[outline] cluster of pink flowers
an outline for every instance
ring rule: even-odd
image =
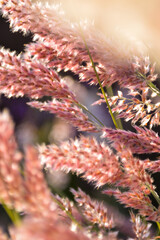
[[[21,31],[25,34],[30,31],[34,34],[33,42],[26,45],[24,52],[19,55],[3,48],[0,49],[0,93],[9,98],[27,96],[31,101],[27,104],[32,107],[55,114],[69,123],[82,133],[81,137],[57,144],[34,146],[26,146],[24,154],[19,151],[14,132],[14,124],[7,110],[0,113],[0,202],[12,220],[13,224],[8,230],[10,236],[0,230],[0,239],[10,240],[54,240],[61,237],[65,240],[87,240],[91,239],[114,240],[122,239],[118,232],[119,228],[116,214],[99,201],[92,200],[89,195],[80,189],[71,191],[74,197],[75,203],[52,193],[46,182],[43,172],[49,170],[71,172],[78,175],[101,190],[103,194],[112,195],[121,203],[131,210],[132,234],[127,239],[147,240],[159,238],[151,229],[151,222],[156,222],[160,233],[160,197],[156,191],[152,174],[160,171],[160,159],[151,160],[139,158],[133,154],[160,153],[160,138],[153,128],[160,125],[160,104],[155,102],[160,95],[160,90],[152,83],[159,77],[155,73],[155,67],[149,62],[149,58],[141,55],[134,57],[130,54],[122,55],[116,46],[95,30],[93,26],[84,28],[80,25],[74,25],[65,20],[57,6],[52,6],[33,3],[29,0],[0,0],[0,8],[4,17],[7,18],[13,31]],[[85,82],[92,85],[100,85],[101,90],[100,99],[92,104],[107,103],[111,115],[117,129],[106,128],[102,122],[81,103],[65,79],[61,78],[60,71],[70,71],[79,76],[80,82]],[[117,118],[123,118],[131,122],[136,131],[134,132],[118,129],[119,124]],[[104,93],[104,89],[112,86],[116,81],[122,89],[114,96]],[[87,132],[100,134],[104,141],[98,141],[95,137],[87,136]],[[157,208],[152,204],[151,194],[158,204]],[[124,87],[128,92],[127,97],[122,95]],[[42,99],[49,96],[48,101]]]

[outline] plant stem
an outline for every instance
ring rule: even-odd
[[[159,196],[156,191],[152,190],[149,185],[150,184],[146,184],[147,188],[148,188],[155,199],[160,206],[160,200]]]
[[[101,91],[103,95],[107,105],[110,115],[114,124],[116,128],[118,128],[118,124],[117,123],[114,115],[112,111],[107,98],[103,87],[102,85],[98,74],[93,60],[90,52],[85,39],[83,36],[83,35],[82,33],[82,37],[85,44],[85,46],[87,50],[92,66],[96,75],[96,77],[98,81],[99,85],[101,89]]]
[[[160,199],[157,193],[155,192],[157,191],[150,190],[152,195],[153,195],[158,204],[160,205]]]
[[[122,123],[120,117],[118,120],[117,115],[118,115],[116,112],[114,113],[113,114],[117,122],[118,127],[119,129],[123,129]],[[109,97],[113,97],[114,96],[112,86],[108,87],[106,87],[106,90]]]
[[[160,91],[151,81],[147,81],[147,84],[153,92],[155,92],[159,97],[160,95]]]
[[[75,103],[76,105],[80,107],[84,110],[88,112],[92,117],[94,117],[97,122],[103,127],[104,127],[104,124],[92,113],[87,109],[87,107],[79,103]]]
[[[153,83],[153,82],[146,80],[146,77],[146,76],[139,72],[137,74],[144,79],[144,81],[145,79],[149,88],[159,96],[160,96],[160,89],[157,88]]]
[[[80,224],[74,217],[71,213],[70,211],[66,210],[64,206],[52,195],[52,199],[62,210],[66,212],[67,215],[72,221],[74,223],[80,228],[82,228],[82,226]]]
[[[160,223],[158,222],[156,222],[158,228],[158,232],[157,235],[160,235]]]
[[[15,226],[19,226],[19,225],[21,221],[19,214],[13,209],[11,209],[4,203],[2,199],[1,198],[1,203],[4,209],[11,220]]]

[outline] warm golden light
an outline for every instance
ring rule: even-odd
[[[110,36],[110,35],[115,36],[119,39],[126,40],[128,45],[131,39],[131,47],[137,45],[140,49],[138,50],[144,51],[151,54],[154,61],[158,62],[160,54],[160,46],[159,42],[160,34],[160,17],[159,13],[160,5],[160,0],[142,0],[140,1],[136,0],[132,1],[128,0],[89,0],[49,0],[50,3],[61,3],[62,7],[65,13],[71,21],[79,21],[83,19],[87,19],[94,22],[95,25],[98,30],[102,31],[105,35]]]

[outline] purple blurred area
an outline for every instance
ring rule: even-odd
[[[3,95],[1,95],[0,98],[0,110],[7,108],[12,116],[16,126],[16,130],[20,125],[22,130],[22,124],[29,123],[28,125],[28,130],[32,132],[34,128],[29,129],[31,125],[31,123],[34,125],[36,130],[43,125],[43,124],[46,120],[51,121],[51,114],[44,112],[40,113],[39,111],[32,109],[27,105],[28,99],[24,97],[22,98],[7,98]],[[6,19],[2,18],[2,16],[0,16],[0,29],[1,33],[0,38],[0,46],[15,52],[18,54],[24,50],[26,44],[30,43],[32,40],[32,34],[30,33],[24,36],[21,32],[17,32],[13,33],[9,27],[9,24]],[[29,142],[34,144],[34,141]],[[42,140],[46,141],[44,140],[42,136]],[[21,145],[23,144],[19,143],[21,147]],[[37,132],[34,133],[37,134]]]

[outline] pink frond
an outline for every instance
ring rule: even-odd
[[[113,184],[119,180],[120,180],[123,174],[122,173],[118,159],[104,143],[98,143],[95,138],[89,138],[81,136],[81,138],[74,141],[69,142],[65,142],[59,147],[55,145],[45,146],[39,146],[39,149],[41,162],[45,167],[49,169],[62,170],[66,172],[72,171],[81,176],[89,181],[93,182],[95,181],[96,186],[99,187],[107,183]]]
[[[103,131],[103,137],[107,137],[112,143],[115,149],[119,150],[120,148],[121,150],[121,145],[125,145],[126,148],[130,148],[133,153],[142,154],[149,153],[160,152],[160,138],[157,133],[156,133],[153,131],[146,128],[142,128],[135,126],[135,128],[137,131],[137,133],[132,132],[118,129],[119,130],[117,130],[106,128]]]
[[[42,216],[50,218],[50,217],[54,216],[55,205],[52,200],[50,191],[45,181],[40,163],[40,161],[38,158],[38,154],[34,148],[29,146],[26,150],[26,160],[24,173],[25,179],[24,186],[25,184],[25,197],[27,212],[32,214],[33,215],[38,216]]]
[[[22,181],[23,181],[20,173],[19,164],[22,158],[22,154],[18,151],[16,140],[14,134],[14,125],[12,120],[7,110],[4,110],[0,115],[0,200],[12,208],[15,208],[19,210],[23,210],[23,203],[22,205],[23,197],[23,188]]]
[[[78,128],[79,131],[98,132],[98,129],[94,123],[93,123],[89,120],[87,115],[83,113],[83,112],[78,106],[68,99],[63,99],[63,101],[58,101],[60,100],[53,99],[52,101],[44,102],[44,103],[36,101],[33,101],[27,104],[42,111],[47,111],[51,113],[55,114],[59,117],[64,119],[69,123]]]
[[[81,35],[79,26],[72,26],[69,22],[64,20],[63,16],[58,12],[57,8],[49,6],[43,6],[39,4],[34,4],[27,0],[20,1],[16,0],[11,0],[9,1],[1,1],[0,6],[2,8],[2,12],[9,20],[12,28],[16,31],[20,30],[25,33],[29,31],[34,32],[35,39],[44,43],[32,44],[31,48],[29,47],[27,51],[31,52],[30,56],[34,54],[35,58],[43,60],[45,59],[48,53],[50,60],[48,66],[56,67],[59,71],[63,69],[66,71],[70,70],[80,76],[81,81],[90,82],[90,84],[98,84],[96,76],[89,58],[87,50]],[[121,86],[136,89],[147,87],[147,81],[154,81],[157,77],[154,73],[153,69],[150,65],[148,58],[141,57],[134,60],[120,53],[117,45],[117,48],[101,34],[97,34],[96,30],[90,28],[90,30],[85,32],[85,38],[92,57],[97,66],[96,67],[98,73],[101,81],[104,86],[108,85],[109,86],[118,81]],[[145,80],[140,76],[145,74]],[[83,62],[85,62],[85,66],[83,66]],[[140,71],[140,75],[136,73]]]
[[[22,55],[17,56],[13,51],[12,53],[7,50],[1,49],[0,52],[0,92],[4,94],[8,97],[13,97],[26,96],[30,98],[36,99],[45,96],[49,96],[57,98],[67,98],[71,99],[76,102],[75,96],[69,89],[67,85],[57,74],[53,69],[49,69],[44,65],[40,63],[36,62],[28,61],[24,60]]]
[[[132,212],[130,212],[132,224],[134,225],[132,227],[135,234],[137,238],[138,239],[147,240],[151,240],[155,239],[151,237],[151,232],[150,227],[151,229],[151,223],[147,223],[143,221],[139,215],[134,215],[134,213]]]
[[[80,189],[77,190],[79,191],[75,191],[74,189],[70,189],[73,194],[75,199],[82,211],[87,220],[88,220],[94,224],[98,224],[99,227],[110,229],[114,227],[115,224],[114,223],[113,217],[108,212],[106,207],[101,203],[97,201],[93,200],[84,192]]]
[[[63,240],[89,240],[89,238],[84,235],[82,231],[77,233],[71,231],[68,226],[67,227],[64,223],[60,223],[59,224],[58,219],[54,221],[49,221],[48,222],[46,218],[38,218],[28,217],[30,218],[25,218],[22,224],[18,227],[10,230],[10,233],[13,240],[19,240],[17,239],[24,240],[29,240],[27,239],[34,240],[42,239],[49,240],[56,240],[60,238],[63,238]]]

